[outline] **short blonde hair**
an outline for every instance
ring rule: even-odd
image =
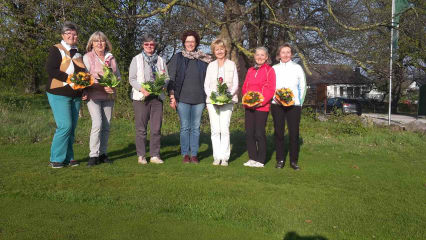
[[[225,50],[225,57],[227,54],[228,50],[227,50],[225,41],[219,38],[219,39],[214,40],[211,45],[211,50],[213,55],[214,55],[215,49],[218,47],[223,47]]]
[[[93,42],[94,42],[97,40],[105,41],[106,43],[105,51],[107,52],[111,52],[112,50],[112,45],[111,43],[104,33],[100,31],[96,31],[91,35],[89,39],[86,47],[86,51],[88,52],[92,51],[93,46]]]

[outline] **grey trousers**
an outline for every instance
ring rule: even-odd
[[[160,157],[161,134],[161,130],[163,113],[163,103],[157,98],[150,98],[150,97],[143,101],[133,101],[133,105],[135,114],[136,143],[136,151],[138,156],[146,157],[146,151],[147,131],[148,121],[150,121],[150,149],[149,147],[151,157]]]
[[[90,136],[90,150],[89,157],[98,157],[103,154],[107,154],[107,148],[110,130],[110,123],[112,115],[114,100],[96,100],[90,99],[87,104],[88,108],[92,121],[92,126]]]

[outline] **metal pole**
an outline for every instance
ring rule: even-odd
[[[393,61],[393,50],[394,26],[395,16],[394,18],[395,12],[395,0],[392,0],[392,13],[391,32],[391,36],[390,55],[390,64],[389,83],[389,98],[388,121],[388,125],[392,124],[391,123],[391,111],[392,95],[391,90],[392,92],[392,83],[393,67],[392,69]]]

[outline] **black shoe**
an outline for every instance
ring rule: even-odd
[[[63,168],[64,166],[65,165],[61,162],[50,162],[49,165],[51,168]]]
[[[96,165],[97,163],[98,165],[98,157],[90,157],[88,162],[87,166],[91,167]]]
[[[68,166],[73,167],[79,166],[79,162],[75,160],[71,160],[69,164],[68,165]]]
[[[275,168],[276,166],[276,168],[280,168],[280,169],[284,167],[285,166],[285,162],[281,160],[282,161],[277,161]]]
[[[301,170],[300,169],[299,167],[296,163],[292,163],[290,164],[291,168],[292,168],[297,171]]]
[[[110,164],[114,162],[111,160],[109,160],[108,156],[105,154],[101,154],[103,155],[99,156],[99,163],[108,163]]]

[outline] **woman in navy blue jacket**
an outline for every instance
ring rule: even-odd
[[[180,120],[180,134],[181,152],[184,163],[199,163],[197,155],[199,147],[200,126],[202,113],[205,106],[206,96],[204,90],[204,83],[207,66],[211,60],[210,56],[197,49],[200,42],[200,37],[195,31],[189,30],[184,32],[181,39],[184,47],[183,51],[178,53],[172,57],[168,66],[170,79],[168,87],[170,98],[170,104],[172,108],[177,109]]]

